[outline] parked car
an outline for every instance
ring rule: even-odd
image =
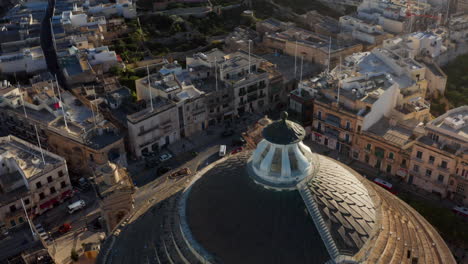
[[[393,194],[397,195],[397,192],[392,184],[384,180],[379,178],[375,178],[373,181],[373,182],[387,190]]]
[[[464,217],[468,217],[468,208],[459,206],[456,206],[452,208],[452,211],[456,214]]]
[[[231,152],[232,155],[240,152],[243,150],[243,147],[238,147],[233,150]]]
[[[66,233],[71,230],[72,227],[70,223],[64,223],[63,225],[59,227],[59,232],[63,234]]]
[[[163,154],[159,157],[159,159],[162,163],[163,162],[168,160],[172,158],[172,155],[168,153],[165,153]]]
[[[82,209],[86,206],[86,204],[84,200],[80,200],[71,204],[66,208],[68,208],[68,212],[69,214],[73,214],[73,213]]]
[[[181,169],[180,169],[170,174],[169,178],[177,178],[186,176],[191,174],[191,170],[188,168],[183,168]]]
[[[218,153],[220,157],[224,157],[226,154],[226,149],[227,149],[226,145],[220,145],[219,152],[220,153]]]

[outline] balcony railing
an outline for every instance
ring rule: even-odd
[[[153,131],[157,129],[159,129],[159,125],[153,127],[152,128],[141,131],[136,135],[138,136],[142,136]]]

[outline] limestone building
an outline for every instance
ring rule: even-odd
[[[468,141],[467,133],[468,111],[468,106],[464,106],[450,110],[428,123],[425,129],[425,134],[417,140],[411,154],[410,175],[408,182],[428,191],[438,193],[443,197],[448,197],[459,203],[468,204],[468,157],[467,153]]]
[[[110,161],[126,166],[126,156],[123,141],[123,137],[117,128],[97,113],[95,108],[91,109],[83,105],[68,91],[59,90],[52,84],[48,82],[35,83],[30,87],[20,88],[12,86],[1,87],[0,92],[0,122],[5,133],[15,135],[34,144],[38,144],[35,130],[37,126],[37,131],[42,147],[66,159],[71,172],[77,173],[82,172],[91,174],[93,167]]]
[[[1,165],[0,174],[0,230],[14,228],[27,223],[26,210],[30,219],[44,212],[61,203],[66,199],[72,196],[72,188],[65,159],[11,135],[0,138],[0,161]]]

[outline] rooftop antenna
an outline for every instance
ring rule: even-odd
[[[154,109],[153,107],[152,94],[150,83],[150,77],[149,66],[147,65],[148,85],[149,93],[150,101],[151,111],[155,110]]]
[[[301,61],[300,76],[300,83],[302,83],[303,71],[303,65],[304,55],[303,53],[301,57]]]
[[[22,95],[22,93],[19,85],[18,84],[19,91],[20,89],[19,93],[20,91],[20,96],[22,103],[23,110],[24,112],[25,118],[28,118],[27,113],[25,108],[24,99]]]
[[[296,38],[295,43],[295,47],[294,62],[294,76],[296,79],[297,75],[297,45],[298,43]]]
[[[94,113],[93,104],[95,103],[91,102],[91,107],[94,123],[94,127],[98,126],[96,124],[96,115]],[[96,100],[96,94],[95,96],[96,92],[94,88],[94,86],[93,84],[93,88],[95,100]]]
[[[34,124],[36,136],[37,137],[38,145],[39,146],[42,159],[44,166],[46,165],[46,164],[42,148],[40,141],[40,140],[38,132],[36,124],[35,126]]]
[[[31,222],[24,203],[23,198],[21,198],[21,203],[25,213],[26,218],[28,222],[30,229],[31,232],[34,239],[35,241],[37,238],[37,237],[35,233]]]
[[[218,90],[218,84],[217,69],[217,61],[216,57],[214,57],[214,61],[215,65],[214,64],[215,68],[215,88],[217,92]]]
[[[339,107],[340,93],[340,81],[339,81],[341,78],[342,69],[341,66],[342,62],[342,58],[340,54],[339,60],[340,58],[339,65],[339,73],[338,77],[339,75],[338,86],[337,100],[337,104]]]
[[[449,20],[449,16],[450,4],[450,0],[448,0],[447,3],[447,9],[446,20],[445,22],[448,27]]]
[[[330,67],[331,55],[331,37],[330,35],[329,42],[328,57],[327,73],[331,72],[330,71]]]
[[[251,71],[251,46],[250,48],[251,44],[251,40],[249,38],[248,43],[248,52],[249,50],[248,57],[248,65],[249,67],[248,72],[250,75]]]
[[[58,89],[59,101],[60,106],[62,110],[63,118],[64,116],[64,123],[67,130],[68,130],[68,127],[66,119],[66,114],[64,110],[64,104],[63,104],[61,95],[60,88],[57,81],[57,77],[55,74],[57,89]]]

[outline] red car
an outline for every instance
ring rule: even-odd
[[[231,151],[231,153],[232,155],[238,153],[242,151],[244,149],[241,147],[239,147]]]
[[[373,182],[387,190],[393,194],[397,195],[397,191],[394,189],[392,184],[379,178],[375,178],[373,181]]]
[[[72,226],[71,228],[71,224],[67,223],[64,223],[61,227],[60,225],[59,232],[63,234],[66,233],[71,230]]]

